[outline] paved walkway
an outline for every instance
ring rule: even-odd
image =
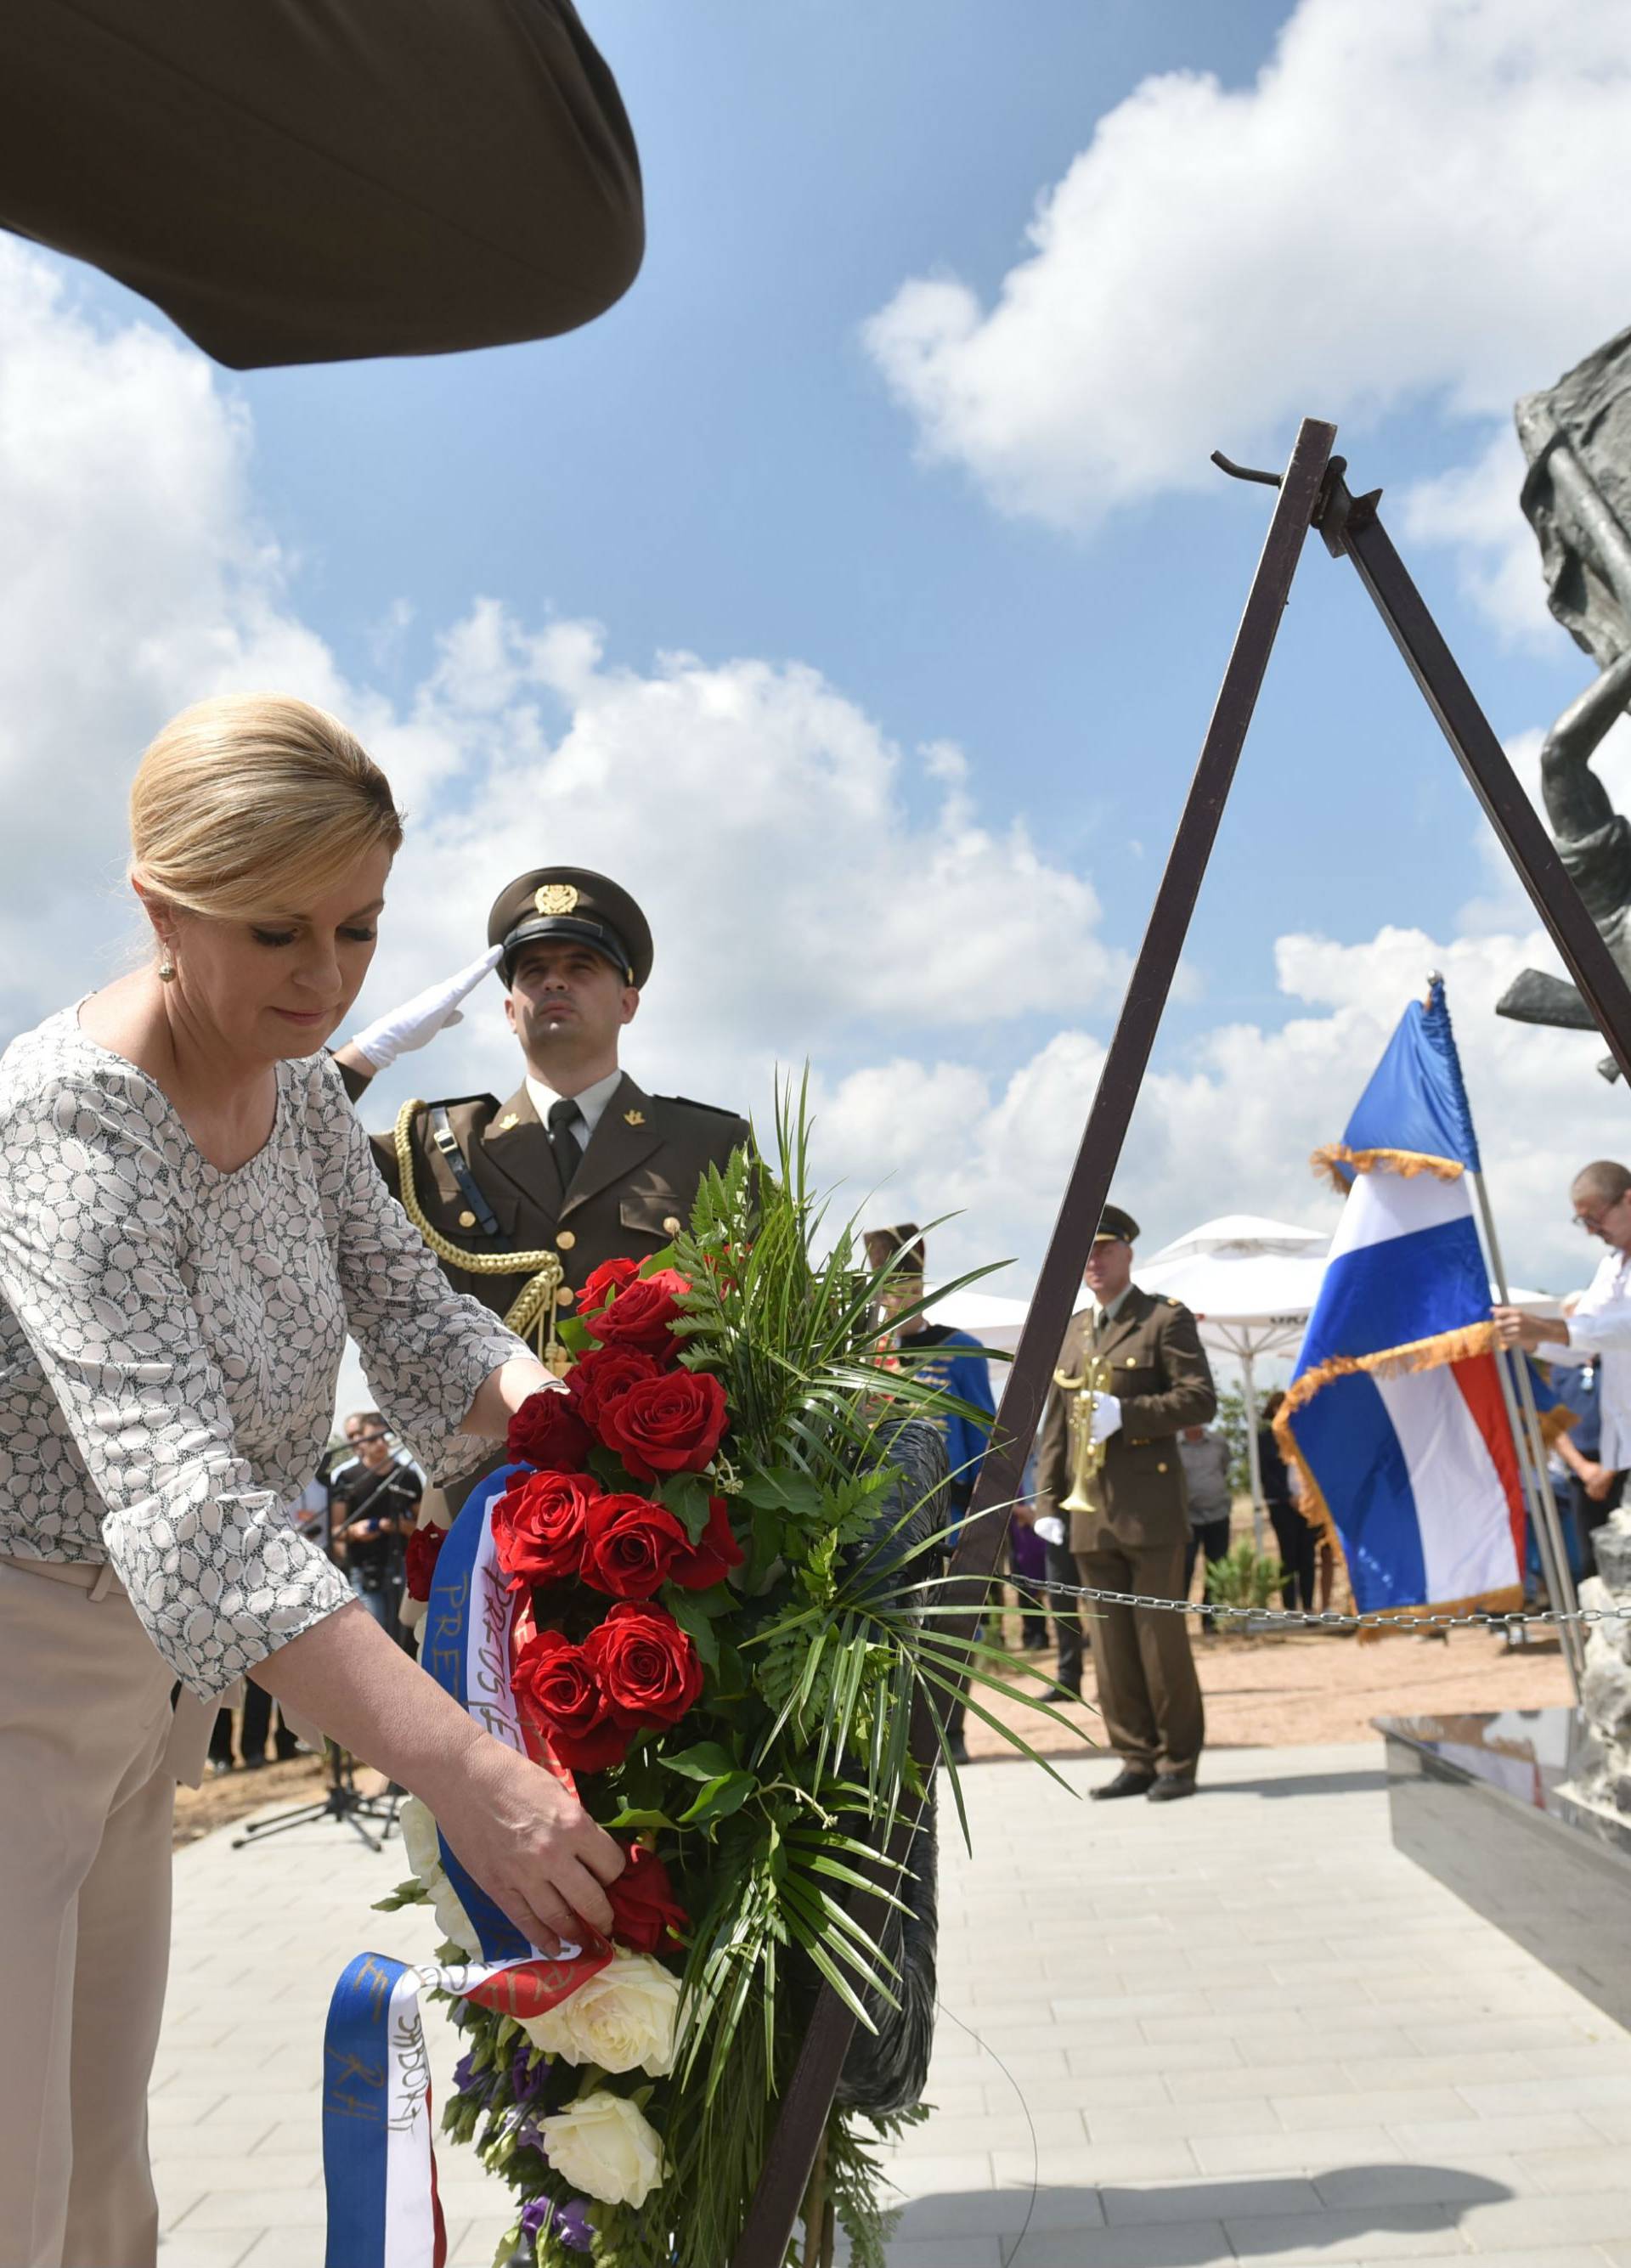
[[[1379,1745],[1215,1754],[1200,1799],[1170,1808],[1076,1800],[1109,1767],[1070,1765],[1068,1793],[1011,1764],[978,1766],[966,1778],[977,1857],[948,1844],[942,1881],[941,2018],[930,2120],[895,2163],[906,2203],[890,2268],[1210,2268],[1220,2262],[1340,2268],[1487,2257],[1514,2268],[1631,2268],[1631,2037],[1391,1848]],[[364,1946],[415,1959],[430,1951],[424,1918],[367,1911],[401,1871],[399,1845],[380,1859],[327,1822],[238,1853],[218,1834],[178,1856],[175,1967],[153,2115],[166,2228],[162,2268],[316,2268],[323,2255],[316,2093],[321,2018],[334,1976]],[[454,2268],[485,2268],[510,2213],[467,2154],[447,2149],[439,2159]],[[452,2060],[445,2036],[432,2048],[440,2085]]]

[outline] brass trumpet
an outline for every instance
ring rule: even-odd
[[[1072,1512],[1095,1509],[1088,1492],[1089,1483],[1098,1474],[1104,1462],[1106,1443],[1092,1440],[1093,1416],[1098,1396],[1112,1388],[1111,1366],[1106,1358],[1084,1356],[1081,1375],[1074,1377],[1062,1368],[1052,1373],[1055,1388],[1070,1397],[1066,1410],[1066,1427],[1071,1453],[1072,1481],[1071,1491],[1061,1502],[1060,1510]]]

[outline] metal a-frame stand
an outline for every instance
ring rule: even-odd
[[[1622,1071],[1631,1080],[1631,992],[1376,513],[1380,490],[1355,497],[1347,485],[1333,424],[1305,418],[1283,474],[1247,472],[1219,458],[1223,471],[1278,488],[1278,497],[1201,752],[1011,1368],[952,1570],[970,1636],[1006,1539],[1008,1519],[1085,1263],[1111,1183],[1307,534],[1317,528],[1332,558],[1349,560],[1399,649]],[[855,2021],[837,1994],[822,1986],[731,2268],[783,2268]],[[926,1776],[940,1756],[934,1727],[921,1703],[911,1725],[912,1754]],[[875,1931],[883,1917],[882,1901],[863,1894],[854,1903],[856,1920]],[[902,1821],[890,1853],[899,1859],[910,1844],[911,1822]]]

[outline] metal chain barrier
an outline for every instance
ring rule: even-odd
[[[1482,1610],[1457,1614],[1310,1612],[1199,1602],[1063,1584],[1044,1579],[1008,1579],[1010,1587],[1020,1591],[1140,1609],[1193,1614],[1215,1619],[1233,1617],[1303,1628],[1384,1628],[1407,1630],[1434,1628],[1487,1628],[1507,1632],[1531,1626],[1622,1623],[1631,1619],[1631,1605],[1601,1609],[1497,1613]]]

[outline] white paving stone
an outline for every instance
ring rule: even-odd
[[[976,1855],[944,1837],[940,2029],[931,2096],[941,2108],[890,2160],[904,2201],[890,2268],[1402,2268],[1483,2257],[1537,2268],[1631,2268],[1631,2037],[1391,1849],[1378,1747],[1209,1756],[1199,1799],[1177,1807],[1081,1801],[1105,1764],[1065,1767],[1066,1790],[1015,1764],[981,1765],[965,1781]],[[178,1854],[173,1997],[153,2102],[153,2140],[166,2228],[159,2268],[321,2268],[323,2243],[318,2110],[321,2018],[334,1977],[358,1950],[427,1958],[432,1926],[422,1913],[368,1911],[403,1869],[399,1845],[380,1857],[327,1821],[238,1853],[220,1834]],[[467,2152],[441,2154],[451,2268],[486,2268],[512,2205]],[[444,2094],[457,2044],[431,2012],[432,2073]]]

